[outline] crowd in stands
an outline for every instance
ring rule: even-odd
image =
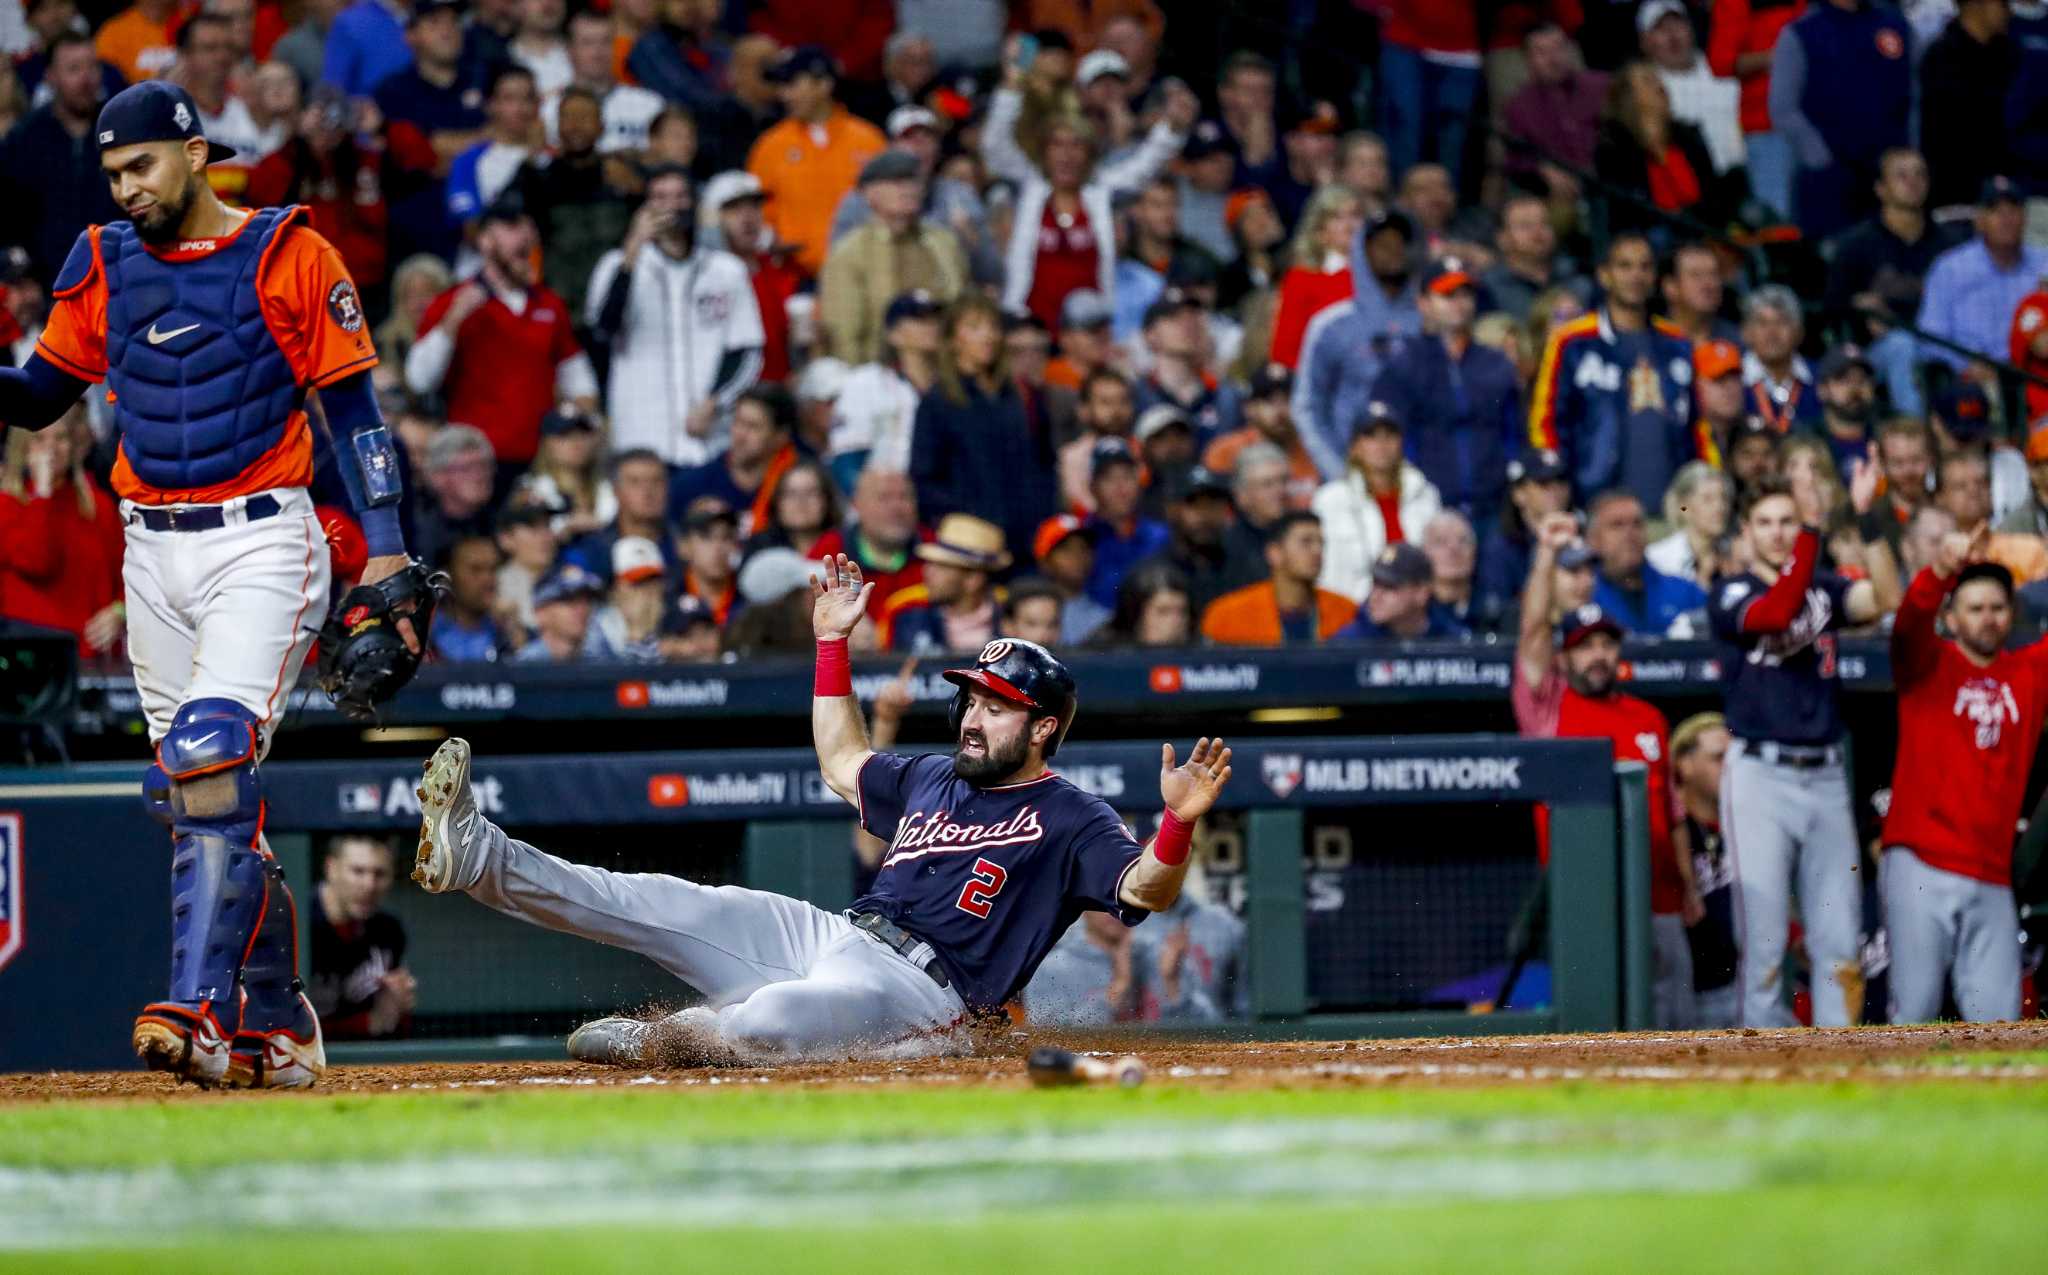
[[[230,203],[302,203],[350,266],[377,336],[382,407],[404,445],[409,549],[450,574],[431,642],[445,661],[701,660],[806,648],[809,564],[843,551],[876,583],[861,649],[971,651],[1000,633],[1074,646],[1514,639],[1542,520],[1572,512],[1581,530],[1551,559],[1553,621],[1592,600],[1633,637],[1704,637],[1707,590],[1751,555],[1733,511],[1756,482],[1782,476],[1838,572],[1870,581],[1886,614],[1946,531],[1993,527],[1991,552],[2035,599],[2048,592],[2048,379],[2048,268],[2048,4],[2038,0],[1295,1],[1187,23],[1159,0],[141,0],[0,0],[0,331],[19,360],[34,343],[57,270],[81,228],[118,217],[97,166],[95,113],[124,82],[162,75],[192,92],[209,135],[240,152],[208,177]],[[88,657],[120,653],[120,526],[103,479],[115,455],[103,404],[90,402],[49,432],[11,434],[0,470],[0,616],[72,630]],[[365,552],[326,460],[317,493],[343,580]]]

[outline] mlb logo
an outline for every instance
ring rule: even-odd
[[[376,814],[382,809],[382,793],[379,785],[375,783],[348,783],[342,785],[338,792],[338,804],[342,814],[357,815]]]
[[[1300,784],[1303,772],[1302,756],[1295,754],[1269,754],[1262,761],[1262,775],[1265,783],[1277,798],[1286,799]]]
[[[0,968],[4,968],[22,947],[24,940],[23,907],[22,822],[19,814],[0,815]]]
[[[1395,669],[1392,661],[1378,660],[1370,663],[1367,668],[1365,681],[1367,685],[1377,687],[1394,685],[1395,679]]]

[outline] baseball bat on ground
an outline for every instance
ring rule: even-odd
[[[1046,1087],[1111,1083],[1128,1088],[1142,1084],[1147,1074],[1145,1064],[1135,1056],[1107,1059],[1092,1057],[1054,1046],[1042,1046],[1032,1050],[1027,1062],[1028,1075],[1035,1086]]]

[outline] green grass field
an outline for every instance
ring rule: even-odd
[[[739,1084],[693,1088],[495,1088],[269,1101],[62,1103],[0,1107],[0,1271],[132,1271],[174,1260],[257,1262],[291,1271],[815,1270],[841,1272],[1102,1270],[1139,1264],[1173,1271],[1862,1270],[2020,1270],[2043,1266],[2039,1192],[2048,1161],[2048,1088],[2034,1082],[2039,1055],[1931,1060],[1926,1082],[1564,1085],[1219,1092],[1157,1083],[1138,1090],[827,1089]]]

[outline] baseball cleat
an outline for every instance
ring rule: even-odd
[[[412,878],[431,893],[466,888],[477,880],[480,865],[474,865],[482,825],[470,781],[471,747],[464,739],[452,738],[443,743],[427,763],[417,793],[421,803],[422,823]]]
[[[317,1016],[301,993],[302,1022],[310,1025],[310,1038],[302,1030],[282,1029],[261,1033],[237,1032],[227,1066],[226,1083],[233,1087],[292,1089],[313,1087],[326,1070],[323,1035]]]
[[[150,1070],[165,1071],[207,1089],[223,1083],[230,1064],[230,1048],[209,1008],[196,1011],[187,1006],[161,1003],[147,1006],[134,1025],[131,1042],[139,1058]]]
[[[617,1066],[639,1066],[645,1062],[645,1047],[652,1030],[652,1024],[635,1019],[619,1016],[610,1016],[583,1024],[568,1037],[567,1050],[572,1059],[586,1063]]]

